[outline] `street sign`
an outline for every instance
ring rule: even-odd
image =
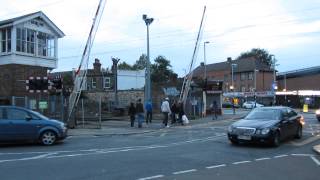
[[[48,107],[47,101],[40,101],[39,104],[39,109],[47,109]]]

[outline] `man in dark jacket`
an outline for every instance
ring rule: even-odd
[[[176,122],[176,114],[180,113],[179,112],[179,109],[177,104],[175,100],[174,100],[172,105],[171,106],[171,124],[175,124]]]
[[[136,104],[136,110],[138,122],[138,127],[141,128],[142,128],[142,124],[144,120],[144,110],[142,102],[141,104],[141,99],[138,99],[138,102]]]
[[[136,109],[133,102],[131,102],[130,105],[128,112],[128,114],[130,117],[131,127],[134,127],[135,116],[136,114]]]

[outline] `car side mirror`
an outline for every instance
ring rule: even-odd
[[[30,115],[26,115],[26,118],[24,118],[28,121],[32,120],[32,117]]]

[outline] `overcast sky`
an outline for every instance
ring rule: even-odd
[[[104,12],[91,55],[90,64],[98,57],[101,61],[104,67],[111,67],[111,57],[117,57],[130,64],[134,63],[142,53],[146,53],[146,27],[142,19],[142,14],[146,14],[155,19],[150,28],[150,42],[151,62],[160,54],[170,60],[174,71],[181,76],[190,63],[204,5],[208,6],[203,35],[197,58],[196,66],[203,62],[203,41],[211,41],[206,45],[207,55],[207,64],[225,61],[229,57],[236,58],[242,52],[248,51],[253,48],[263,48],[274,54],[279,64],[277,68],[280,72],[320,65],[320,0],[314,0],[193,0],[107,0]],[[99,0],[0,0],[0,20],[6,19],[41,10],[67,35],[59,41],[59,57],[58,68],[54,71],[70,70],[78,66]]]

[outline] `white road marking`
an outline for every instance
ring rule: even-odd
[[[180,174],[194,172],[198,170],[194,169],[189,169],[191,170],[187,170],[174,172],[172,174],[176,175]]]
[[[279,155],[272,157],[275,158],[280,158],[289,156],[285,154],[283,155]]]
[[[320,161],[313,156],[310,156],[311,159],[319,166],[320,166]]]
[[[266,158],[260,158],[254,160],[256,161],[269,160],[272,158],[264,157]]]
[[[210,137],[189,140],[161,145],[138,146],[128,147],[113,148],[99,149],[78,150],[74,151],[64,151],[42,152],[36,152],[14,153],[0,153],[0,155],[17,154],[21,155],[34,154],[43,154],[45,155],[40,155],[35,158],[30,158],[12,159],[8,159],[0,160],[0,163],[16,161],[29,160],[43,159],[44,158],[50,159],[55,158],[72,157],[83,156],[94,155],[111,153],[115,153],[133,151],[145,150],[152,149],[161,148],[165,148],[173,146],[183,145],[192,143],[201,142],[205,142],[220,138],[223,136],[208,136]],[[61,154],[63,153],[69,153],[67,154]]]
[[[314,156],[311,154],[290,154],[293,156]]]
[[[227,165],[225,164],[222,164],[218,165],[210,166],[206,167],[207,169],[211,169],[215,168],[224,167]]]
[[[247,163],[252,162],[250,161],[241,161],[237,162],[231,163],[235,165]]]
[[[152,176],[143,178],[139,178],[138,180],[147,180],[161,178],[165,176],[163,175],[154,175],[156,176]]]
[[[53,155],[56,153],[46,153],[48,154],[39,155],[31,157],[23,158],[16,159],[12,159],[0,160],[0,163],[7,162],[22,161],[24,161],[33,160],[46,158],[51,155]]]

